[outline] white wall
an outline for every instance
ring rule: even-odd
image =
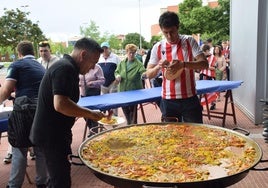
[[[267,80],[268,76],[268,56],[267,58],[268,50],[268,12],[267,14],[268,8],[268,4],[267,0],[259,0],[258,22],[258,32],[257,61],[257,65],[256,90],[255,121],[255,123],[261,123],[262,121],[262,106],[261,108],[262,103],[260,103],[260,99],[268,99],[268,86],[267,88],[268,82]]]
[[[231,0],[231,28],[230,32],[231,50],[231,80],[242,80],[244,83],[237,89],[233,90],[235,104],[256,124],[260,123],[262,118],[259,99],[264,97],[264,85],[266,85],[266,80],[265,76],[267,72],[264,67],[267,63],[267,19],[266,13],[268,9],[266,0],[244,0]]]

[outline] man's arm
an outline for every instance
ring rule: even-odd
[[[205,53],[202,53],[196,56],[194,61],[186,62],[185,64],[185,68],[194,69],[196,70],[207,69],[209,65],[207,59],[204,54]]]
[[[161,68],[160,65],[150,64],[149,65],[148,63],[147,68],[146,74],[147,78],[151,79],[157,76],[157,75]]]
[[[2,104],[5,100],[9,98],[11,94],[14,90],[16,83],[16,81],[12,80],[5,80],[4,84],[1,86],[0,91],[0,104]]]
[[[204,54],[202,53],[197,56],[196,57],[194,61],[185,62],[177,60],[173,60],[172,64],[169,65],[164,72],[164,77],[165,75],[166,79],[171,80],[175,79],[180,76],[184,68],[190,69],[199,70],[208,68],[208,62]]]
[[[196,56],[194,61],[185,62],[177,60],[174,60],[167,68],[167,72],[168,70],[169,74],[174,74],[178,71],[184,68],[192,69],[196,70],[207,69],[209,65],[208,66],[208,62],[204,54],[202,53]]]
[[[67,97],[62,95],[54,95],[53,101],[55,110],[58,112],[63,114],[67,116],[74,117],[83,117],[88,118],[94,121],[98,121],[104,117],[106,116],[101,112],[95,111],[85,108],[81,107]]]

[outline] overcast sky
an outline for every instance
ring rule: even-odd
[[[177,5],[183,0],[93,0],[25,0],[1,0],[0,5],[0,16],[3,16],[3,8],[12,9],[18,8],[24,11],[30,12],[29,18],[35,23],[39,20],[39,25],[45,35],[55,41],[64,41],[71,37],[76,36],[80,34],[79,27],[90,23],[90,20],[94,21],[102,34],[106,31],[112,34],[124,34],[136,32],[140,34],[140,29],[143,37],[149,42],[150,38],[151,24],[157,24],[160,13],[160,8],[165,8],[172,5]],[[26,5],[29,7],[22,7]],[[140,12],[141,17],[138,16]]]

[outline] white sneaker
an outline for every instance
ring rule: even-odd
[[[35,160],[35,156],[36,157],[34,152],[31,151],[30,154],[31,160]]]
[[[8,153],[6,157],[5,157],[3,161],[6,165],[7,164],[11,163],[12,159],[12,154],[10,153]]]

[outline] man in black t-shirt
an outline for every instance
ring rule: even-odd
[[[72,133],[71,129],[74,124],[76,117],[83,117],[97,121],[105,116],[103,113],[84,108],[77,105],[79,98],[79,74],[85,75],[91,69],[93,69],[99,58],[103,50],[98,43],[91,39],[83,38],[77,41],[74,46],[74,49],[70,55],[64,55],[64,57],[52,65],[47,71],[40,85],[37,110],[35,116],[31,133],[30,138],[34,144],[42,148],[44,152],[50,179],[48,187],[59,188],[67,188],[71,187],[70,166],[68,159],[68,155],[71,154]]]

